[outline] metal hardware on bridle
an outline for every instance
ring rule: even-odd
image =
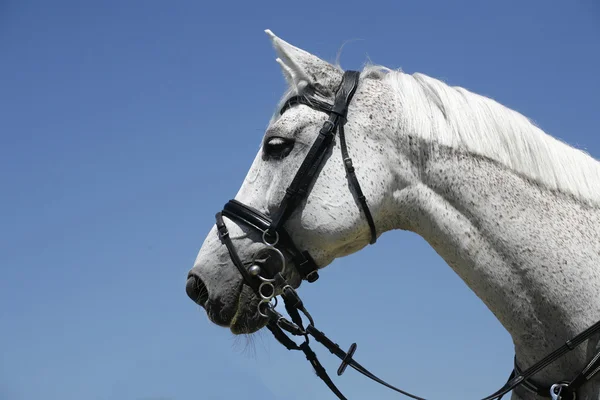
[[[325,159],[324,154],[329,149],[335,135],[339,133],[342,158],[351,190],[355,196],[369,226],[371,235],[370,244],[376,243],[377,233],[373,218],[355,173],[355,168],[348,153],[344,129],[348,108],[359,82],[359,72],[346,70],[336,93],[334,103],[330,104],[319,99],[306,96],[295,96],[287,100],[280,112],[282,114],[295,104],[302,104],[329,115],[293,179],[272,218],[251,207],[236,200],[230,200],[216,216],[217,231],[220,239],[227,248],[231,258],[246,284],[253,290],[260,300],[257,307],[259,315],[267,319],[267,327],[278,341],[289,350],[299,350],[303,352],[318,376],[340,400],[347,400],[333,382],[309,345],[309,336],[314,338],[342,361],[337,371],[338,376],[342,375],[348,366],[372,380],[397,392],[417,400],[426,400],[397,388],[382,380],[361,365],[353,358],[357,347],[354,342],[346,353],[316,327],[313,319],[295,290],[285,280],[286,264],[285,252],[289,255],[302,279],[312,283],[318,279],[318,267],[308,252],[298,249],[284,227],[287,220],[308,194],[309,189]],[[507,393],[519,386],[553,400],[576,400],[576,390],[600,371],[600,351],[596,354],[588,364],[573,380],[556,383],[549,388],[540,388],[528,379],[568,352],[574,349],[600,330],[600,320],[523,372],[516,364],[509,379],[502,388],[482,400],[499,400]],[[248,226],[262,233],[263,250],[276,254],[280,262],[277,270],[259,264],[257,258],[260,251],[256,253],[248,269],[242,262],[229,235],[223,216]],[[275,310],[278,294],[283,298],[285,307],[291,321]],[[287,334],[304,338],[304,342],[299,345],[289,338]],[[301,313],[310,322],[305,328]]]
[[[276,231],[272,232],[275,236],[275,238],[273,242],[270,242],[267,240],[268,234],[272,233],[268,230],[265,230],[262,235],[262,240],[265,245],[270,246],[276,246],[279,241],[279,235]]]
[[[257,265],[252,265],[248,270],[249,274],[252,276],[257,276],[260,274],[261,270],[259,266]]]
[[[251,276],[255,277],[262,281],[258,288],[258,294],[261,299],[257,307],[258,314],[268,319],[269,315],[262,310],[261,307],[273,308],[277,306],[277,299],[275,296],[275,287],[273,284],[277,280],[270,278],[266,278],[261,275],[262,269],[256,264],[258,252],[252,261],[252,265],[248,270]],[[279,241],[279,236],[277,232],[274,232],[274,240],[270,242],[267,238],[269,233],[266,229],[262,235],[262,240],[268,251],[273,252],[279,257],[281,268],[279,273],[283,275],[285,273],[286,267],[285,257],[281,251],[275,247]],[[274,299],[275,304],[271,304]]]
[[[562,398],[561,394],[562,394],[563,389],[568,388],[568,385],[563,383],[564,384],[553,384],[550,389],[550,395],[552,399],[553,400],[561,400]]]

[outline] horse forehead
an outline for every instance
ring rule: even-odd
[[[294,129],[298,130],[299,125],[303,126],[312,123],[322,123],[328,116],[324,113],[313,109],[306,105],[300,104],[290,108],[271,122],[266,133],[269,134],[275,133],[279,130],[284,130]]]

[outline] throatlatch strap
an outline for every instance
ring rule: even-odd
[[[377,234],[375,224],[369,208],[367,202],[355,173],[355,170],[353,166],[352,160],[349,155],[345,138],[344,123],[341,123],[339,127],[339,132],[342,157],[349,181],[355,192],[361,208],[364,214],[369,226],[371,234],[370,244],[374,244],[377,239]]]

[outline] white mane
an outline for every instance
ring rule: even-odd
[[[367,66],[363,71],[362,76],[381,79],[391,85],[399,99],[398,123],[423,139],[459,149],[465,149],[473,153],[492,159],[547,188],[570,194],[590,204],[600,204],[600,163],[583,151],[572,147],[546,134],[524,116],[492,100],[459,87],[451,87],[440,81],[418,73],[411,75],[378,66]]]

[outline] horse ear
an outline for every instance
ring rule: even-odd
[[[268,29],[265,31],[270,38],[274,48],[278,56],[277,61],[281,67],[284,76],[290,86],[299,90],[307,86],[311,87],[326,94],[330,94],[340,83],[343,73],[342,69],[290,44],[276,36]]]

